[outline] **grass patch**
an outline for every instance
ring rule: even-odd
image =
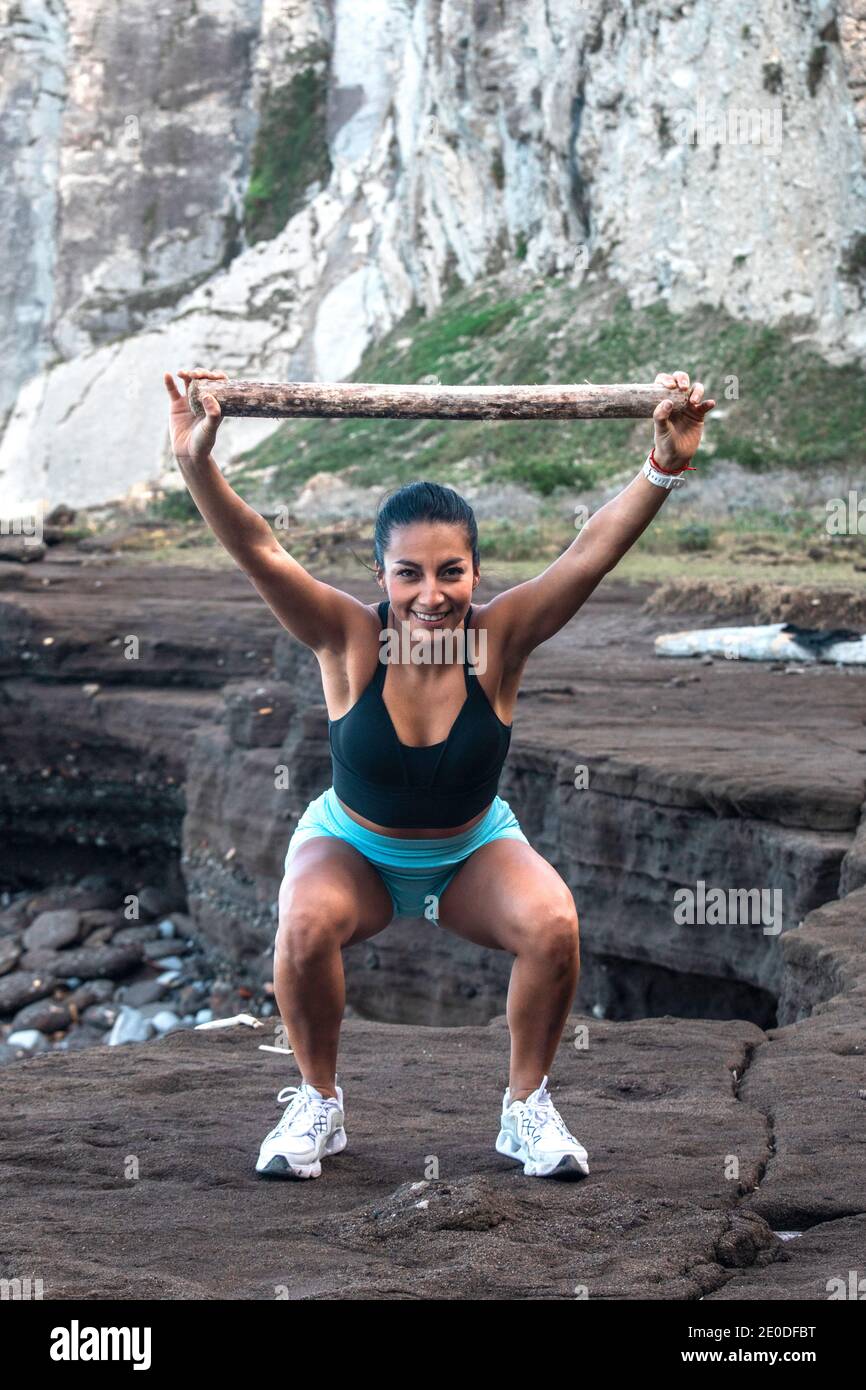
[[[273,238],[304,203],[304,191],[315,179],[325,184],[330,176],[331,166],[326,137],[327,51],[312,48],[304,55],[305,63],[286,85],[271,89],[265,97],[253,150],[250,178],[244,200],[244,225],[249,242]]]
[[[615,286],[578,286],[559,276],[521,294],[502,295],[493,283],[453,292],[433,315],[414,308],[384,339],[369,348],[351,380],[396,383],[437,379],[443,384],[507,384],[650,381],[658,371],[685,368],[719,403],[708,424],[701,468],[709,472],[715,460],[732,460],[756,472],[786,466],[806,473],[855,461],[866,449],[866,374],[858,366],[831,366],[781,330],[733,320],[719,309],[702,308],[676,316],[663,303],[636,310]],[[651,421],[477,421],[334,419],[286,421],[266,440],[239,459],[231,477],[245,496],[265,490],[268,501],[287,498],[315,472],[350,472],[352,482],[386,488],[424,476],[449,484],[516,482],[544,497],[562,489],[591,489],[633,463],[636,470],[652,438]]]
[[[171,490],[149,504],[147,515],[156,520],[181,523],[194,520],[204,522],[189,490],[185,487],[183,489]]]

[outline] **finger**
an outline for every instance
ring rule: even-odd
[[[687,373],[683,371],[673,373],[675,379],[676,385],[684,389],[689,388],[689,377]]]
[[[695,406],[699,404],[703,398],[704,386],[702,382],[695,382],[692,386],[689,395],[688,400],[691,405]]]
[[[182,399],[180,392],[179,392],[171,374],[165,371],[164,376],[164,384],[173,402]]]
[[[705,414],[716,406],[716,401],[712,399],[701,402],[700,409]]]
[[[221,409],[219,403],[212,394],[202,395],[201,400],[207,414],[217,420],[221,415]]]
[[[675,388],[676,383],[672,375],[664,373],[658,373],[655,379],[655,384],[660,384],[669,388]]]
[[[653,420],[660,425],[666,426],[674,408],[674,402],[669,399],[665,399],[658,404],[653,412]]]

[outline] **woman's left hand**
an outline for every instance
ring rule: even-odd
[[[703,400],[704,384],[697,382],[689,389],[685,404],[678,408],[671,399],[660,402],[653,412],[655,439],[655,458],[662,468],[675,471],[690,463],[701,442],[704,417],[716,404],[715,400]],[[676,387],[689,388],[689,375],[682,370],[671,374],[659,373],[655,379],[655,384],[671,388]]]

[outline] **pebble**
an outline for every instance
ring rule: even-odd
[[[196,1009],[200,1007],[203,990],[200,982],[196,981],[191,984],[185,984],[179,989],[175,1003],[180,1013],[195,1013]]]
[[[79,940],[81,927],[81,914],[76,910],[66,910],[46,911],[39,914],[23,933],[23,944],[28,949],[57,949]]]
[[[67,960],[67,968],[63,975],[74,973],[84,978],[93,977],[109,977],[114,978],[127,974],[141,963],[142,955],[141,948],[133,944],[118,944],[112,943],[111,945],[85,946],[63,953]]]
[[[177,1014],[170,1010],[163,1010],[152,1017],[151,1022],[155,1030],[161,1035],[183,1026],[181,1020]]]
[[[101,1032],[105,1032],[111,1029],[115,1023],[120,1012],[121,1005],[107,1002],[100,1002],[85,1008],[81,1016],[83,1023]]]
[[[93,979],[83,983],[71,994],[66,1002],[74,1006],[80,1011],[87,1009],[90,1005],[105,1003],[113,999],[116,987],[114,981],[106,979]]]
[[[110,926],[104,925],[94,929],[87,934],[86,943],[89,946],[108,944],[112,939],[115,930]]]
[[[8,973],[18,962],[22,953],[20,943],[13,937],[0,938],[0,975]]]
[[[187,951],[188,947],[176,941],[165,939],[157,939],[143,943],[143,950],[145,957],[150,960],[155,960],[179,955],[179,951]]]
[[[164,994],[166,986],[157,979],[148,979],[131,984],[122,988],[118,992],[118,996],[123,1002],[135,1007],[156,1003]]]
[[[19,963],[21,969],[54,976],[59,978],[68,973],[64,963],[62,953],[48,948],[35,948],[24,952]]]
[[[48,972],[34,972],[19,970],[0,977],[0,1015],[14,1013],[26,1004],[34,1000],[51,994],[56,986],[56,979]]]
[[[124,925],[124,920],[122,913],[116,910],[104,909],[96,909],[81,913],[81,932],[82,940],[90,938],[91,932],[108,930],[112,933]]]
[[[66,1029],[71,1021],[71,1013],[67,1002],[50,999],[42,999],[30,1003],[17,1013],[12,1022],[13,1031],[34,1030],[48,1034]]]
[[[142,1015],[140,1011],[127,1005],[120,1004],[118,1015],[105,1041],[107,1045],[114,1046],[132,1042],[140,1042],[148,1040],[152,1035],[152,1023]]]
[[[13,1032],[8,1035],[6,1041],[9,1046],[23,1048],[30,1052],[45,1051],[49,1045],[41,1032],[36,1029],[26,1029]]]
[[[143,943],[157,938],[158,930],[155,924],[149,923],[138,923],[124,926],[114,932],[112,939],[114,944],[130,944]]]
[[[67,1036],[56,1044],[56,1049],[64,1051],[73,1051],[84,1050],[95,1045],[104,1043],[105,1039],[103,1033],[94,1028],[79,1025],[72,1029]]]
[[[130,920],[123,911],[131,890],[98,874],[84,877],[73,887],[60,885],[34,893],[0,894],[0,1017],[11,1018],[9,1038],[0,1042],[0,1066],[48,1051],[78,1051],[102,1043],[113,1046],[160,1037],[177,1030],[212,1023],[226,1015],[235,1016],[240,1002],[256,999],[256,990],[237,980],[233,963],[221,958],[218,965],[198,946],[194,919],[177,907],[177,895],[150,885],[135,896],[142,920]],[[264,1002],[262,1013],[274,1013],[274,1002]]]

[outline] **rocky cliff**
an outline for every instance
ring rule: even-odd
[[[271,379],[345,377],[366,348],[416,304],[433,311],[454,284],[565,274],[574,282],[599,274],[626,288],[635,306],[664,299],[675,312],[703,303],[747,319],[789,326],[834,361],[863,357],[866,347],[863,307],[866,107],[866,14],[860,0],[755,6],[736,0],[612,5],[593,0],[234,0],[200,8],[193,0],[154,9],[132,0],[121,10],[102,0],[0,0],[0,85],[4,107],[0,224],[7,249],[2,276],[0,508],[39,498],[90,505],[159,478],[168,460],[162,370],[198,364]],[[233,421],[224,427],[221,459],[266,437],[269,422]]]

